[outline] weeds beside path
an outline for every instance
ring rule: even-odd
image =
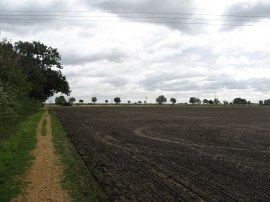
[[[36,147],[32,152],[35,158],[35,159],[29,172],[24,179],[28,184],[24,192],[24,194],[20,194],[18,198],[14,199],[14,201],[49,201],[71,201],[71,199],[66,191],[62,190],[61,183],[63,173],[63,169],[59,163],[59,159],[55,152],[54,146],[52,142],[52,137],[51,120],[47,110],[38,124],[37,133],[37,143]],[[45,130],[43,128],[44,124],[44,120],[46,121],[46,135],[42,134]]]

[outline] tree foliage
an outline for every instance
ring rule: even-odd
[[[270,99],[266,99],[268,100],[264,100],[264,105],[270,105]]]
[[[58,96],[60,97],[56,97],[55,100],[55,104],[59,105],[63,105],[67,102],[64,96]]]
[[[235,98],[233,101],[234,104],[240,104],[238,105],[243,104],[244,104],[244,105],[248,103],[246,99],[239,98]]]
[[[217,104],[215,105],[220,104],[220,102],[218,98],[215,98],[213,102],[215,103],[213,104]]]
[[[92,99],[91,99],[94,104],[96,104],[94,103],[98,100],[97,99],[96,97],[92,97]]]
[[[72,98],[69,98],[69,103],[73,104],[76,100],[74,97],[70,97]]]
[[[156,97],[156,102],[160,104],[162,104],[166,102],[167,102],[167,98],[163,95],[160,95],[157,99]]]
[[[171,97],[170,102],[172,102],[173,106],[175,104],[177,100],[175,99],[177,98],[172,98]]]
[[[60,56],[56,49],[50,48],[39,42],[22,42],[20,41],[15,44],[5,39],[0,42],[0,117],[0,138],[1,138],[3,131],[8,131],[4,129],[3,125],[9,125],[10,121],[14,122],[23,118],[28,113],[36,109],[41,106],[41,102],[45,101],[50,96],[57,92],[68,93],[70,92],[68,84],[65,77],[61,73],[60,69],[62,68],[60,61]]]
[[[190,97],[189,103],[190,102],[192,104],[201,104],[201,100],[198,98],[194,97]]]
[[[120,97],[115,97],[114,100],[115,103],[117,104],[121,103],[121,101]]]
[[[56,93],[61,92],[65,94],[69,95],[70,91],[69,85],[67,81],[65,76],[63,76],[60,70],[63,68],[61,62],[60,64],[61,57],[57,50],[53,48],[47,46],[39,42],[34,41],[32,42],[24,42],[20,41],[15,43],[14,50],[17,53],[19,66],[21,70],[26,76],[26,80],[31,86],[29,96],[35,99],[43,102]]]
[[[209,100],[208,102],[211,106],[212,104],[213,106],[214,102],[213,100]]]
[[[209,104],[209,101],[207,99],[203,99],[203,104]]]

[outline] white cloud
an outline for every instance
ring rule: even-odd
[[[236,65],[249,65],[250,63],[250,59],[248,57],[244,56],[237,57],[231,56],[228,57],[224,56],[220,56],[217,60],[216,64],[219,65],[225,66]]]
[[[9,1],[3,0],[0,4],[1,9],[16,10],[59,10],[76,11],[90,10],[96,12],[76,13],[60,13],[61,15],[49,17],[57,21],[30,21],[16,20],[12,21],[0,20],[0,27],[1,37],[12,39],[12,41],[23,40],[31,41],[38,40],[59,50],[64,66],[63,72],[67,77],[71,87],[73,96],[88,99],[94,96],[102,99],[120,96],[125,100],[141,100],[148,96],[148,100],[152,101],[160,94],[177,97],[180,102],[186,102],[190,96],[212,98],[217,91],[220,98],[229,100],[236,96],[244,97],[254,101],[270,96],[268,83],[270,78],[269,64],[270,44],[270,30],[266,28],[270,23],[265,22],[253,22],[252,26],[242,27],[229,27],[208,25],[146,22],[137,22],[133,19],[123,17],[123,13],[114,13],[118,11],[173,12],[192,14],[208,14],[206,15],[178,15],[173,17],[195,18],[206,24],[223,24],[228,19],[219,15],[240,11],[239,15],[257,15],[268,11],[269,3],[255,0],[248,4],[235,0],[219,1],[205,0],[181,1],[170,0],[165,2],[158,2],[153,0],[141,1],[96,1],[69,0],[62,3],[54,0],[40,2],[27,0],[19,1]],[[78,19],[95,19],[91,21],[60,21],[64,19],[63,15],[104,16],[92,18],[88,17]],[[192,19],[181,19],[185,23],[191,23]],[[142,13],[136,13],[136,17],[143,17]],[[0,15],[7,15],[2,11]],[[17,15],[23,15],[19,11]]]

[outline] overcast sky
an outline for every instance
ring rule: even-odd
[[[270,99],[270,1],[248,0],[250,1],[234,0],[168,0],[164,1],[150,0],[70,0],[62,1],[50,0],[46,1],[26,0],[0,0],[0,37],[10,39],[14,42],[19,40],[26,41],[38,41],[57,49],[61,54],[64,67],[63,72],[66,76],[72,90],[71,96],[90,102],[92,96],[96,96],[99,102],[119,96],[123,102],[144,100],[147,95],[148,102],[154,102],[155,98],[162,94],[169,99],[173,97],[177,98],[177,102],[188,102],[190,96],[210,99],[214,99],[215,95],[222,101],[226,100],[231,101],[236,97],[242,97],[257,103],[259,99]],[[51,12],[53,11],[69,11],[67,12]]]

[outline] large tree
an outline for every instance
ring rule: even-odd
[[[233,101],[234,104],[240,104],[238,105],[243,104],[247,104],[247,100],[245,99],[239,98],[235,98]]]
[[[197,100],[197,98],[195,97],[190,97],[189,103],[190,101],[191,104],[195,104]]]
[[[158,104],[162,104],[166,102],[167,102],[167,98],[163,95],[160,95],[157,99],[156,97],[156,102],[160,103]]]
[[[172,102],[173,106],[175,104],[177,100],[175,99],[177,98],[172,98],[171,97],[170,102]]]
[[[22,71],[26,76],[26,80],[30,83],[31,87],[29,94],[29,96],[37,100],[41,101],[45,101],[49,97],[59,92],[69,95],[70,91],[69,85],[67,81],[65,76],[62,75],[61,71],[60,71],[63,67],[60,61],[61,57],[57,49],[52,48],[45,45],[39,42],[34,41],[32,42],[24,42],[20,41],[15,43],[15,50],[18,56],[20,67]]]
[[[120,97],[115,97],[114,100],[115,103],[117,104],[121,102],[121,101]]]
[[[97,99],[96,97],[92,97],[91,99],[94,104],[96,104],[94,103],[98,100]]]

